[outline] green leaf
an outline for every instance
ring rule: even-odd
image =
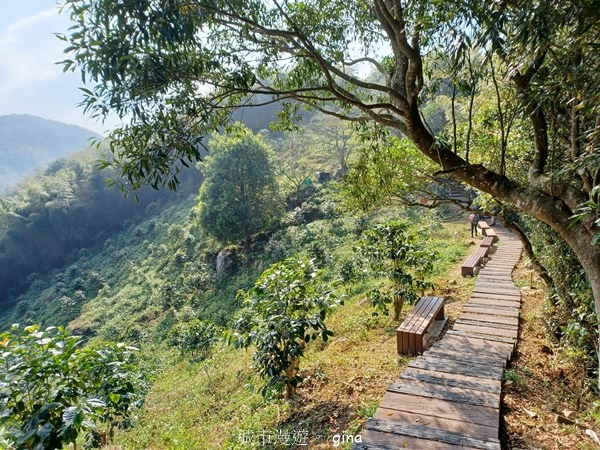
[[[105,407],[106,405],[107,404],[103,401],[97,398],[89,398],[88,400],[87,398],[87,403],[91,406],[95,408],[98,407]]]
[[[43,441],[47,439],[52,433],[53,429],[54,431],[54,425],[53,427],[52,423],[48,422],[38,429],[36,433],[42,440]]]

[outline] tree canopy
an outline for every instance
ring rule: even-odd
[[[246,245],[250,242],[251,235],[265,228],[271,218],[275,217],[279,204],[273,168],[269,156],[269,149],[260,136],[254,135],[247,129],[237,126],[230,135],[212,137],[209,144],[211,153],[202,168],[205,178],[200,190],[200,209],[199,220],[203,229],[216,238],[227,243],[242,239]]]
[[[590,244],[598,229],[593,213],[573,220],[600,181],[600,89],[598,44],[600,35],[599,0],[533,0],[482,2],[471,1],[310,0],[301,2],[264,2],[260,0],[122,1],[66,0],[74,23],[71,35],[62,37],[68,42],[65,70],[80,70],[88,85],[83,103],[88,114],[102,117],[112,110],[131,123],[111,134],[116,166],[135,188],[141,183],[170,184],[180,167],[199,157],[200,137],[224,122],[239,103],[251,104],[255,95],[262,93],[261,102],[282,101],[281,125],[292,126],[302,105],[354,123],[373,123],[398,131],[411,140],[417,149],[439,166],[439,171],[468,184],[551,226],[570,245],[586,272],[594,294],[597,313],[600,309],[600,246]],[[451,131],[437,135],[424,119],[423,100],[441,91],[449,98]],[[474,114],[475,96],[488,88],[491,113],[478,129]],[[515,153],[510,137],[518,126],[524,145]],[[366,79],[357,68],[367,66],[379,75]],[[465,118],[465,132],[461,134],[459,117]]]

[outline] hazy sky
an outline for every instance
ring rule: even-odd
[[[62,66],[54,64],[66,58],[62,51],[66,44],[56,38],[53,33],[64,33],[70,25],[68,14],[60,14],[56,0],[0,0],[0,115],[15,113],[36,115],[45,118],[82,126],[102,134],[111,126],[83,117],[83,109],[76,106],[83,98],[78,88],[82,86],[79,74],[62,72]]]

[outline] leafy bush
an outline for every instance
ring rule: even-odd
[[[70,443],[75,444],[80,436],[84,437],[87,447],[96,447],[112,437],[114,426],[126,423],[134,407],[141,404],[146,383],[143,377],[136,370],[133,361],[132,349],[121,344],[99,343],[85,348],[78,336],[71,336],[62,328],[51,327],[41,331],[37,325],[22,328],[18,325],[13,325],[10,331],[0,335],[1,354],[0,359],[0,428],[4,429],[3,437],[18,449],[34,448],[59,449]]]
[[[164,310],[173,307],[177,308],[182,305],[183,300],[180,293],[177,288],[174,284],[170,282],[166,282],[160,287],[161,299],[162,305]]]
[[[340,262],[338,270],[339,275],[342,283],[346,286],[346,290],[348,291],[348,285],[354,282],[359,279],[360,275],[360,268],[356,260],[352,258],[345,258]]]
[[[252,289],[246,292],[240,291],[238,297],[244,300],[244,308],[236,316],[233,326],[234,332],[231,339],[235,346],[246,348],[255,344],[254,359],[258,373],[269,381],[262,391],[264,396],[272,387],[284,384],[288,398],[302,379],[297,373],[300,359],[303,355],[307,343],[320,337],[326,342],[333,333],[326,328],[325,319],[332,312],[332,308],[337,302],[332,292],[319,282],[314,262],[306,257],[296,256],[276,264],[265,270]]]
[[[186,258],[185,252],[180,249],[174,254],[173,259],[173,265],[177,267],[180,267],[184,265],[186,261],[187,257]]]
[[[189,353],[193,358],[204,359],[209,355],[212,348],[219,338],[220,330],[217,326],[209,322],[204,322],[198,319],[193,319],[188,322],[184,322],[177,324],[169,334],[169,341],[171,345],[179,348],[182,355]]]
[[[425,281],[425,276],[431,272],[436,255],[432,252],[427,251],[424,246],[418,242],[416,236],[408,233],[409,227],[405,222],[389,221],[378,225],[364,232],[359,245],[359,251],[369,259],[372,271],[376,276],[389,278],[393,283],[393,289],[383,291],[379,288],[373,289],[368,296],[372,306],[385,315],[389,314],[388,305],[393,303],[394,313],[393,320],[399,320],[404,301],[414,304],[425,290],[433,286],[430,282]]]

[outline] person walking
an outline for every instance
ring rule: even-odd
[[[495,226],[496,222],[496,216],[498,215],[499,211],[497,207],[494,207],[491,212],[491,221],[490,226]]]
[[[469,219],[471,226],[471,237],[478,236],[477,227],[477,226],[479,219],[479,215],[477,214],[471,213],[469,217]]]

